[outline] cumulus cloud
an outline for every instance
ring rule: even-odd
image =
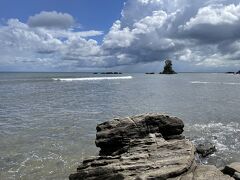
[[[65,29],[70,28],[74,25],[75,21],[73,17],[69,14],[65,13],[59,13],[55,11],[49,12],[43,11],[33,16],[30,16],[27,23],[30,27],[37,27],[54,28]]]
[[[196,16],[191,18],[186,24],[182,26],[184,32],[191,37],[205,41],[221,41],[229,39],[236,39],[240,37],[239,33],[238,33],[240,29],[240,5],[236,5],[232,4],[227,6],[221,5],[211,5],[206,7],[200,8]]]
[[[232,66],[232,60],[240,60],[239,53],[240,48],[238,44],[240,36],[238,32],[240,31],[240,4],[233,0],[220,0],[222,1],[207,0],[195,2],[187,0],[138,0],[134,1],[127,1],[122,12],[122,18],[114,23],[108,34],[104,37],[103,48],[115,55],[116,65],[140,63],[159,61],[169,58],[178,61],[188,62],[199,66],[203,65],[216,66]],[[126,57],[126,61],[121,57]]]
[[[100,48],[97,43],[97,42],[91,39],[87,40],[86,38],[89,38],[95,36],[102,35],[101,31],[92,30],[88,31],[79,31],[77,32],[71,29],[55,29],[43,27],[33,27],[25,23],[21,22],[17,19],[9,19],[5,25],[0,27],[0,65],[3,67],[14,67],[18,69],[17,67],[29,70],[36,67],[37,70],[45,70],[72,66],[73,69],[79,66],[85,67],[96,63],[92,60],[89,57],[94,56],[98,56],[98,52]],[[85,59],[81,61],[81,57],[88,57],[88,59],[88,61]]]
[[[51,12],[42,12],[30,17],[27,23],[23,23],[16,19],[10,19],[5,26],[0,27],[0,52],[5,64],[8,58],[11,63],[10,59],[14,59],[14,63],[23,61],[23,57],[27,57],[30,64],[34,58],[38,62],[49,66],[70,67],[76,68],[83,67],[102,67],[106,68],[113,67],[127,67],[131,68],[138,67],[150,67],[146,64],[155,65],[166,59],[172,59],[178,64],[192,64],[188,67],[210,68],[240,66],[240,5],[238,0],[203,0],[199,1],[181,0],[127,0],[121,13],[122,17],[114,22],[112,26],[104,36],[102,44],[91,38],[93,36],[103,35],[103,31],[79,31],[79,29],[74,29],[75,21],[71,15],[65,13]]]

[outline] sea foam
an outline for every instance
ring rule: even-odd
[[[195,84],[218,84],[231,85],[240,85],[240,83],[230,82],[212,82],[198,81],[193,81],[190,83]]]
[[[119,77],[94,77],[78,78],[53,78],[53,80],[60,81],[90,81],[105,80],[124,80],[131,79],[134,77],[130,76],[123,76]]]

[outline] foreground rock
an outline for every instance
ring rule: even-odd
[[[230,165],[225,166],[225,168],[221,171],[225,174],[227,174],[233,177],[238,180],[240,180],[240,163],[236,162],[233,162],[235,163],[231,163]]]
[[[126,149],[130,146],[130,142],[137,139],[143,139],[152,133],[159,133],[159,135],[166,139],[176,138],[176,137],[180,138],[183,131],[184,126],[183,121],[175,117],[171,117],[159,114],[149,114],[147,115],[141,115],[137,116],[111,120],[98,125],[96,129],[97,129],[96,142],[95,140],[96,146],[100,148],[100,155],[106,155],[119,154],[118,151],[123,151],[121,150]]]
[[[193,144],[182,136],[183,128],[184,126],[183,121],[178,118],[159,114],[147,114],[120,119],[115,119],[101,124],[97,126],[96,146],[101,148],[99,156],[87,159],[79,166],[76,173],[70,175],[69,180],[120,180],[124,179],[133,180],[157,179],[188,180],[201,180],[210,179],[223,180],[234,179],[229,176],[224,174],[214,166],[208,166],[196,165],[195,158],[195,148]]]

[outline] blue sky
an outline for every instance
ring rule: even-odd
[[[86,30],[91,29],[102,30],[107,32],[112,25],[114,21],[120,18],[124,3],[124,0],[64,0],[6,0],[1,0],[0,5],[0,15],[1,19],[5,19],[6,20],[12,18],[18,18],[20,21],[25,22],[28,20],[29,16],[36,14],[42,11],[54,11],[68,13],[72,15],[82,26],[82,28]]]
[[[117,70],[131,72],[161,71],[164,60],[169,59],[173,60],[174,68],[178,71],[200,72],[236,71],[240,69],[240,5],[238,0],[203,0],[199,1],[193,0],[78,0],[41,0],[37,1],[29,0],[1,0],[0,5],[0,71],[94,71]]]

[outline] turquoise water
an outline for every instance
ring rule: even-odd
[[[182,118],[185,123],[185,135],[196,142],[208,140],[216,144],[218,152],[205,161],[209,163],[216,163],[220,166],[225,163],[235,161],[240,161],[240,139],[239,135],[240,131],[240,76],[224,74],[208,74],[186,73],[168,76],[164,75],[127,74],[117,75],[96,75],[85,73],[0,73],[0,179],[37,179],[66,179],[70,173],[75,171],[77,166],[83,157],[94,155],[99,151],[94,144],[96,124],[120,116],[125,116],[148,112],[164,112]],[[133,77],[120,79],[116,78],[109,79],[99,78],[106,77]],[[80,78],[89,78],[84,80]]]

